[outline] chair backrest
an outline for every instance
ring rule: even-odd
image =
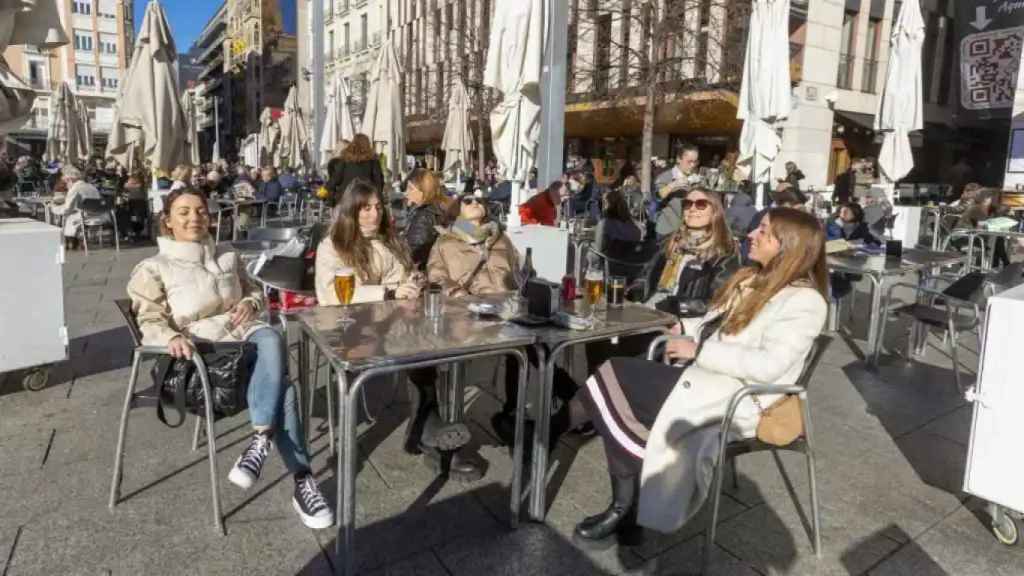
[[[114,302],[125,321],[130,333],[134,346],[139,347],[142,342],[142,335],[141,330],[138,325],[136,317],[130,299],[117,299]]]
[[[958,279],[947,287],[943,292],[946,296],[965,301],[970,301],[978,294],[986,279],[986,274],[979,272],[971,272]]]
[[[81,198],[79,205],[79,209],[85,213],[100,213],[109,212],[111,209],[111,203],[109,200],[101,198]]]
[[[806,390],[815,370],[817,366],[833,339],[832,337],[822,334],[815,338],[811,348],[805,359],[804,367],[796,384]]]
[[[286,242],[294,238],[298,233],[298,228],[294,227],[269,227],[265,228],[255,228],[248,230],[247,240],[254,241]]]

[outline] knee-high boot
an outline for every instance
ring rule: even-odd
[[[612,494],[612,502],[604,512],[586,518],[575,527],[574,537],[585,544],[602,542],[614,535],[633,537],[637,535],[640,531],[636,523],[637,507],[639,495],[639,475],[620,476],[610,475]]]

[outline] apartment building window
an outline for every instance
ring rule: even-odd
[[[445,95],[445,62],[439,62],[437,70],[437,89],[436,93],[437,97],[437,109],[442,110],[444,109],[444,104],[446,100]]]
[[[102,74],[102,78],[101,80],[103,91],[117,91],[119,84],[119,77],[117,68],[105,67],[101,70]]]
[[[117,36],[114,34],[109,34],[101,33],[99,38],[100,42],[100,49],[101,53],[111,55],[117,55]]]
[[[93,37],[91,32],[76,29],[74,32],[74,45],[76,50],[81,51],[93,51]]]
[[[852,89],[853,67],[855,48],[855,40],[857,12],[849,11],[844,13],[837,79],[837,87],[844,89]]]
[[[369,34],[368,27],[368,15],[364,13],[360,17],[361,36],[360,39],[359,50],[366,50],[368,43],[368,38]]]
[[[343,56],[348,56],[351,50],[350,24],[346,22],[343,26]]]
[[[333,30],[329,31],[329,36],[327,57],[329,61],[334,60],[335,38],[335,34]]]
[[[95,87],[96,83],[96,69],[94,66],[78,65],[76,67],[76,82],[78,87]]]
[[[75,14],[87,15],[91,15],[92,11],[92,6],[91,1],[87,0],[74,0],[72,3],[72,12]]]
[[[116,19],[117,9],[117,5],[115,0],[99,0],[97,7],[97,16],[104,19],[112,20]]]
[[[602,14],[596,18],[595,35],[594,81],[594,91],[598,94],[606,94],[609,87],[610,55],[611,45],[611,29],[612,21],[611,14]]]
[[[45,63],[41,61],[28,60],[28,75],[30,86],[36,89],[46,89],[45,70]]]
[[[868,22],[866,43],[867,43],[864,62],[862,84],[862,91],[868,93],[873,94],[877,93],[878,55],[882,39],[881,30],[882,21],[878,19],[872,18]]]

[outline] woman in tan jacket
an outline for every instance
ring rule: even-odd
[[[210,219],[205,198],[198,192],[184,187],[167,195],[160,219],[163,235],[158,239],[159,253],[141,262],[132,273],[127,288],[145,345],[166,347],[175,358],[190,358],[194,351],[194,341],[224,342],[247,341],[255,345],[256,354],[251,363],[247,400],[254,436],[228,475],[229,480],[243,489],[250,488],[259,477],[272,445],[276,445],[286,466],[295,478],[293,505],[306,527],[325,528],[333,524],[333,514],[321,493],[311,472],[302,428],[299,421],[294,388],[286,381],[287,357],[280,334],[256,318],[264,309],[263,292],[248,281],[237,253],[215,245],[209,234]]]
[[[467,195],[462,197],[459,217],[450,228],[441,232],[431,251],[427,266],[429,282],[442,285],[447,295],[452,296],[491,294],[513,291],[516,285],[515,273],[518,269],[518,255],[513,244],[496,223],[486,222],[486,209],[477,195]]]

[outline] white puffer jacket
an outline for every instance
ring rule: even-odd
[[[217,248],[211,239],[201,243],[176,241],[162,236],[158,240],[159,254],[143,261],[135,268],[127,287],[145,345],[164,346],[177,335],[215,342],[242,341],[257,329],[267,324],[253,320],[234,327],[230,321],[230,311],[241,301],[248,301],[260,312],[263,307],[263,297],[261,289],[250,282],[236,252]]]

